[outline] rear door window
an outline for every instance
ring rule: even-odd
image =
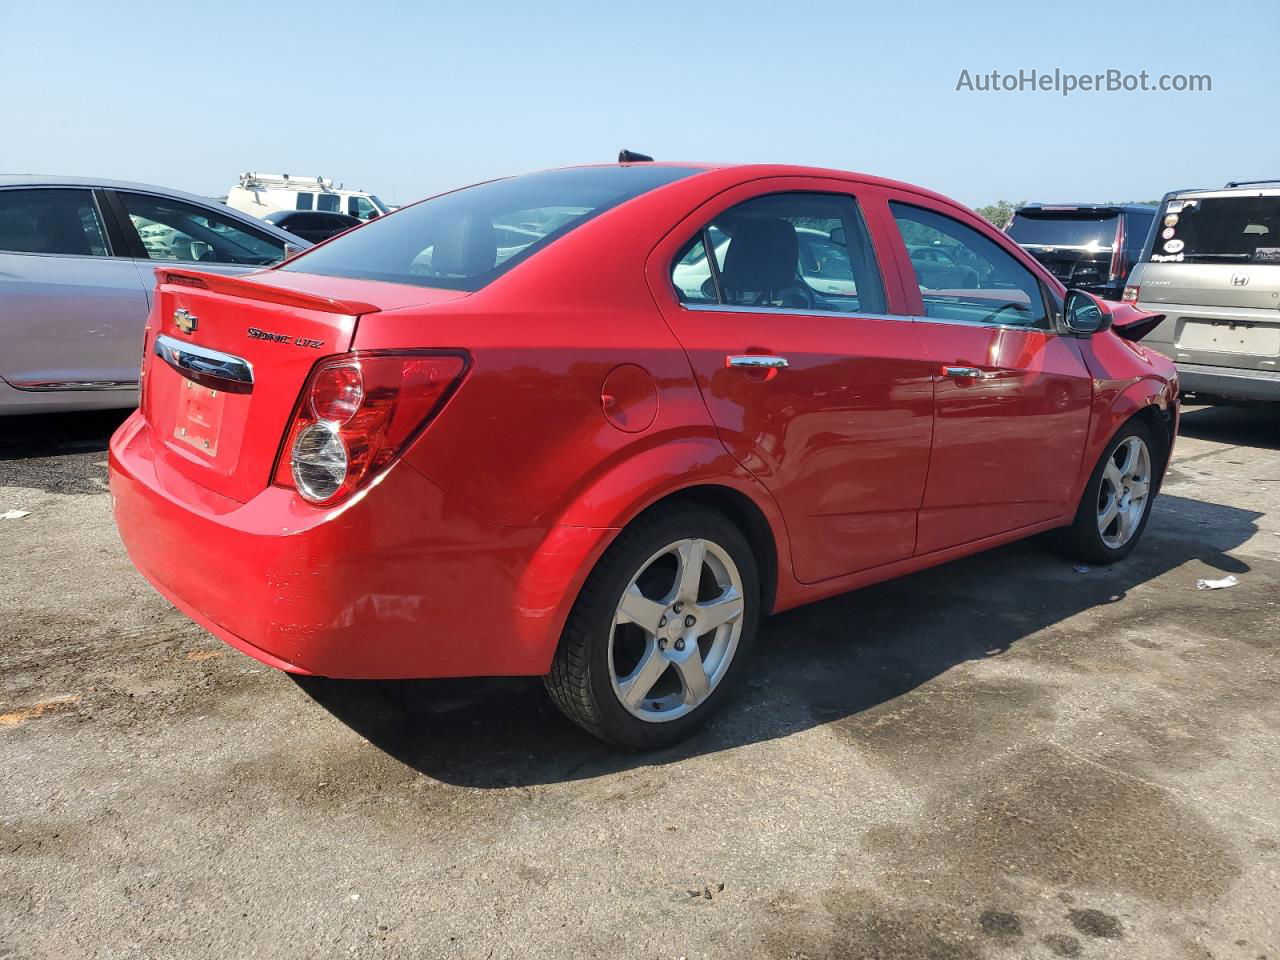
[[[117,193],[149,259],[164,261],[225,263],[252,265],[264,265],[284,259],[284,242],[254,230],[216,211],[170,198],[124,192]]]
[[[682,303],[717,303],[729,306],[828,312],[885,312],[884,289],[867,231],[853,197],[819,193],[784,193],[754,198],[721,213],[687,244],[672,266],[672,283]]]
[[[299,192],[296,196],[296,209],[301,210],[312,210],[314,205],[314,194],[307,192]]]
[[[0,191],[0,252],[13,252],[81,256],[109,256],[102,223],[91,191],[76,189],[15,189]]]
[[[341,197],[335,194],[320,194],[317,199],[317,209],[326,212],[340,212],[341,204]]]

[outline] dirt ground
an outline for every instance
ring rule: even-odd
[[[765,620],[748,685],[706,732],[680,748],[652,755],[620,755],[579,732],[553,710],[536,679],[374,683],[291,679],[225,647],[172,609],[131,568],[114,532],[105,485],[105,440],[119,416],[44,418],[0,423],[0,509],[31,512],[0,527],[0,958],[514,957],[765,958],[788,960],[1015,957],[1280,958],[1280,412],[1205,408],[1188,411],[1170,476],[1141,547],[1122,565],[1082,572],[1029,542]],[[1231,589],[1196,590],[1198,578],[1237,576]]]

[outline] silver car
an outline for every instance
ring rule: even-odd
[[[1230,182],[1223,189],[1176,191],[1165,196],[1140,261],[1129,276],[1122,298],[1167,318],[1142,341],[1176,361],[1182,391],[1208,401],[1280,401],[1280,180]]]
[[[280,229],[205,198],[149,185],[95,179],[0,175],[0,414],[126,407],[136,404],[141,344],[157,266],[166,263],[198,263],[200,268],[219,273],[246,272],[282,260],[290,247],[299,250],[312,244]]]

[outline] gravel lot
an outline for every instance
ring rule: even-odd
[[[291,679],[230,650],[176,613],[131,568],[115,535],[105,488],[105,438],[120,417],[86,416],[0,421],[0,508],[32,511],[0,526],[0,958],[374,957],[911,958],[1031,957],[1280,958],[1280,411],[1189,409],[1170,478],[1140,549],[1118,567],[1081,572],[1030,543],[1010,547],[764,621],[751,682],[706,733],[675,751],[639,756],[615,754],[559,718],[536,680],[371,683]],[[1196,580],[1232,574],[1241,582],[1231,590],[1196,590]]]

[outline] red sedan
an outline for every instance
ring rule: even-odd
[[[744,671],[759,617],[1041,532],[1078,559],[1101,564],[1124,558],[1141,537],[1177,431],[1174,365],[1135,342],[1159,318],[1065,289],[1038,263],[976,215],[940,195],[895,181],[814,168],[629,163],[542,172],[478,185],[426,200],[333,239],[275,268],[235,278],[162,267],[146,340],[141,407],[111,440],[111,485],[119,528],[134,564],[177,607],[235,647],[281,670],[353,679],[540,674],[562,711],[591,732],[621,745],[650,748],[682,738],[719,706]]]

